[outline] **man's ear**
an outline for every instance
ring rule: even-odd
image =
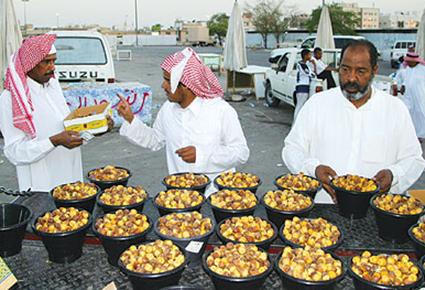
[[[373,74],[376,75],[377,75],[379,68],[378,64],[376,64],[372,69]]]

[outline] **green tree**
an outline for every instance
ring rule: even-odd
[[[333,3],[328,5],[330,16],[332,23],[332,27],[334,35],[356,35],[355,28],[359,26],[361,21],[359,16],[355,13],[350,11],[344,11],[340,5],[336,3]],[[311,17],[306,24],[307,29],[311,32],[316,31],[317,29],[320,18],[322,7],[320,6],[313,10]]]
[[[222,38],[226,36],[227,31],[228,27],[229,16],[224,13],[219,13],[214,15],[213,15],[207,24],[208,26],[210,35],[216,35],[218,38],[219,44],[222,45]]]
[[[151,27],[151,31],[153,32],[157,32],[161,31],[162,25],[160,24],[156,24],[152,26]]]
[[[288,24],[288,19],[283,16],[282,8],[283,0],[276,1],[272,0],[260,0],[255,6],[248,9],[252,16],[252,21],[257,31],[261,36],[263,40],[264,47],[267,48],[268,36],[270,33],[274,35],[277,45],[280,42],[282,34],[287,30]]]

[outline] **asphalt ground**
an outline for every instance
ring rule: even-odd
[[[284,138],[289,132],[293,117],[293,108],[288,105],[281,103],[277,108],[270,108],[266,106],[264,100],[256,100],[254,96],[247,96],[246,101],[238,103],[232,102],[231,104],[237,111],[251,151],[249,161],[237,169],[254,173],[261,177],[263,184],[259,190],[260,195],[273,187],[273,181],[276,176],[290,172],[282,162],[281,153]],[[151,196],[162,190],[161,180],[167,173],[165,154],[164,150],[153,152],[131,144],[118,134],[118,129],[114,129],[111,133],[95,138],[82,147],[84,174],[90,169],[112,164],[129,168],[133,174],[129,184],[144,186]],[[115,61],[115,68],[118,81],[137,81],[151,86],[153,93],[153,116],[155,117],[161,104],[166,100],[166,96],[161,88],[162,78],[162,72],[159,66],[164,57],[183,48],[179,47],[144,47],[132,50],[132,61]],[[17,182],[15,169],[13,165],[9,163],[1,150],[0,157],[0,185],[17,190]],[[267,61],[270,51],[260,50],[247,50],[248,64],[254,65],[269,66]],[[381,74],[387,75],[392,72],[389,63],[380,62]],[[194,48],[199,52],[221,53],[221,49],[213,48]],[[425,188],[425,176],[423,175],[412,188]],[[218,77],[223,86],[226,78],[222,75]],[[0,201],[11,200],[4,196],[0,195]],[[0,139],[0,147],[3,147],[3,139]]]

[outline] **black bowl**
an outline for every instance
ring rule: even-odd
[[[334,259],[341,261],[342,265],[342,274],[336,278],[326,281],[308,281],[299,279],[291,276],[281,270],[279,266],[279,261],[281,257],[282,253],[274,260],[274,267],[280,278],[281,278],[282,284],[285,288],[283,289],[309,290],[331,290],[335,288],[336,284],[344,278],[346,270],[343,261],[336,256],[332,253],[330,253]]]
[[[273,223],[266,219],[262,218],[264,220],[268,222],[272,227],[274,231],[274,233],[272,237],[266,240],[259,242],[251,242],[243,243],[236,241],[231,240],[227,238],[226,238],[221,234],[220,227],[227,219],[222,220],[217,226],[216,231],[216,233],[219,239],[223,244],[227,244],[229,242],[233,243],[250,244],[256,245],[257,247],[267,251],[270,247],[273,241],[276,239],[277,235],[277,229],[275,225]]]
[[[413,233],[413,228],[414,228],[420,225],[419,224],[415,224],[411,226],[408,231],[408,235],[412,241],[414,245],[415,250],[419,258],[425,255],[425,242],[418,239],[418,237],[417,239]]]
[[[205,197],[202,193],[201,195],[203,199],[201,203],[198,205],[192,207],[184,208],[168,208],[161,206],[156,203],[156,200],[159,194],[160,193],[156,194],[152,202],[157,209],[161,217],[162,216],[172,213],[180,213],[194,211],[200,211],[201,208],[205,202]]]
[[[171,286],[163,288],[160,289],[162,290],[205,290],[205,288],[197,286],[187,286],[181,285],[177,285],[175,286]]]
[[[118,260],[121,254],[132,245],[139,244],[146,240],[146,236],[152,228],[152,222],[150,218],[146,216],[149,223],[149,226],[144,232],[129,236],[114,237],[110,236],[106,236],[100,233],[96,228],[96,221],[92,226],[92,230],[94,234],[98,237],[101,242],[104,249],[108,256],[108,262],[114,266],[118,266]],[[100,216],[98,219],[102,218],[104,216]]]
[[[134,272],[129,270],[125,267],[120,259],[118,261],[118,266],[123,273],[127,275],[134,289],[143,290],[158,290],[165,287],[174,285],[178,284],[184,270],[188,262],[188,260],[184,250],[179,246],[177,245],[182,253],[185,257],[184,263],[178,267],[172,270],[162,273],[150,274]]]
[[[380,237],[384,240],[393,242],[398,243],[402,243],[406,242],[409,238],[408,233],[409,228],[413,225],[418,221],[420,216],[424,213],[424,209],[421,213],[414,215],[407,215],[397,214],[385,211],[377,207],[374,203],[374,200],[381,194],[377,194],[370,199],[370,204],[375,214],[375,218],[378,229],[378,233]]]
[[[214,185],[217,187],[218,191],[225,189],[230,190],[248,190],[256,194],[258,188],[262,183],[261,179],[259,178],[258,184],[254,186],[250,187],[242,187],[244,188],[237,187],[233,187],[223,186],[217,183],[217,179],[221,176],[219,174],[214,180]]]
[[[91,213],[93,212],[93,211],[97,196],[100,194],[101,190],[99,186],[95,184],[97,190],[96,194],[93,195],[83,199],[67,200],[56,199],[53,195],[53,191],[54,191],[56,187],[51,190],[50,194],[54,200],[55,204],[57,208],[62,207],[70,207],[81,208],[86,210]],[[66,184],[63,184],[59,186],[62,186]]]
[[[255,206],[247,209],[235,210],[225,209],[212,205],[211,200],[211,196],[215,194],[216,192],[210,195],[207,200],[207,204],[211,207],[213,214],[217,223],[219,223],[225,219],[233,217],[235,217],[253,215],[255,210],[258,206],[258,198],[256,197],[257,198],[257,202]]]
[[[130,209],[135,209],[139,212],[141,213],[143,211],[144,205],[147,199],[148,195],[148,193],[146,193],[146,198],[141,202],[128,205],[108,205],[104,203],[100,200],[100,196],[104,193],[103,192],[99,194],[98,194],[96,198],[96,202],[99,207],[102,208],[103,212],[106,213],[114,212],[120,209],[124,210],[125,209],[132,210]]]
[[[211,230],[203,235],[195,237],[187,238],[178,238],[170,236],[165,235],[161,233],[158,228],[159,220],[154,223],[154,230],[155,234],[163,240],[171,240],[175,244],[181,247],[185,251],[187,260],[191,267],[198,265],[205,250],[209,238],[214,232],[215,226],[215,222],[211,219],[212,226]]]
[[[285,221],[285,220],[290,219],[291,219],[296,216],[301,217],[308,217],[310,213],[314,207],[314,200],[311,196],[304,194],[310,198],[312,202],[312,204],[308,207],[299,211],[285,211],[273,208],[266,204],[264,200],[265,195],[265,193],[261,199],[261,202],[263,205],[265,207],[268,219],[274,224],[275,224],[277,228],[280,228]]]
[[[317,192],[321,190],[323,186],[321,181],[320,180],[316,178],[311,176],[306,176],[312,179],[317,180],[319,183],[319,187],[315,189],[311,190],[299,190],[291,189],[294,191],[298,193],[301,193],[309,196],[314,200],[316,196]],[[293,175],[291,174],[283,174],[279,176],[277,176],[273,183],[276,187],[281,190],[287,190],[292,188],[290,188],[283,187],[277,183],[277,180],[282,177],[286,175]]]
[[[116,185],[120,185],[127,186],[129,178],[130,179],[132,175],[132,174],[130,170],[123,167],[115,166],[115,168],[122,169],[126,170],[128,172],[129,176],[125,178],[119,180],[113,181],[102,181],[90,178],[90,172],[99,168],[92,169],[88,171],[87,175],[87,179],[91,182],[95,184],[101,188],[101,190],[104,190],[111,187]]]
[[[364,192],[350,191],[344,189],[336,186],[331,181],[330,185],[335,192],[340,215],[347,218],[359,219],[365,217],[369,208],[369,204],[371,197],[375,194],[379,193],[379,186],[377,183],[377,189],[373,191],[368,192]]]
[[[418,260],[418,265],[421,269],[425,279],[425,265],[424,267],[425,259],[425,255],[423,256],[419,259]]]
[[[205,193],[206,189],[209,185],[212,182],[206,174],[198,173],[194,173],[192,174],[198,175],[202,175],[206,177],[207,179],[207,183],[201,185],[189,187],[178,187],[172,186],[166,183],[165,181],[166,177],[174,175],[180,175],[190,173],[188,172],[183,172],[179,173],[173,174],[167,176],[163,178],[162,183],[167,189],[167,190],[172,189],[181,189],[194,190],[199,192],[203,194]]]
[[[281,227],[279,229],[279,233],[278,233],[281,240],[286,244],[294,248],[300,248],[304,246],[297,244],[296,244],[291,241],[290,241],[284,236],[283,231],[285,224],[283,223]],[[331,251],[339,247],[342,243],[344,237],[343,233],[339,227],[338,229],[340,233],[340,236],[338,240],[335,244],[332,245],[327,247],[323,247],[322,250],[327,251]]]
[[[34,219],[33,223],[31,224],[33,232],[37,235],[41,237],[43,243],[48,253],[49,260],[56,263],[70,263],[76,260],[81,257],[82,253],[82,249],[84,242],[85,235],[89,228],[91,224],[93,216],[89,215],[89,219],[87,224],[76,230],[68,232],[58,233],[49,233],[38,231],[35,226],[39,217],[42,217],[46,212]]]
[[[7,257],[15,255],[20,252],[22,247],[22,243],[27,225],[32,217],[32,211],[25,206],[17,204],[0,204],[0,257]]]
[[[421,284],[422,284],[423,278],[423,272],[422,267],[421,267],[416,263],[415,263],[419,268],[420,279],[416,282],[409,285],[403,286],[387,286],[368,281],[359,276],[351,269],[352,259],[351,260],[349,264],[348,271],[348,272],[350,276],[351,276],[356,290],[410,290],[419,289]]]
[[[202,265],[205,271],[211,279],[214,285],[217,290],[227,289],[238,290],[252,290],[261,289],[266,279],[273,270],[273,266],[271,261],[269,257],[268,257],[270,264],[269,268],[264,272],[258,275],[244,278],[236,278],[224,276],[216,273],[211,270],[207,265],[206,261],[211,251],[204,254],[202,260]]]

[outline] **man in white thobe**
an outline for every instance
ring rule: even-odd
[[[78,147],[82,144],[82,140],[78,132],[64,131],[63,120],[70,112],[63,95],[58,79],[54,75],[56,55],[53,44],[56,39],[56,35],[43,35],[25,39],[20,49],[13,55],[6,74],[5,89],[0,97],[0,129],[4,137],[4,153],[10,162],[16,166],[18,181],[20,190],[47,191],[58,185],[82,180],[82,168],[81,153]]]
[[[192,172],[207,174],[212,181],[222,171],[235,170],[236,166],[246,163],[249,156],[249,149],[236,112],[228,103],[223,100],[223,91],[216,77],[208,67],[204,65],[197,54],[190,47],[167,57],[161,65],[163,72],[164,80],[162,86],[167,95],[168,99],[162,106],[152,128],[145,125],[138,118],[134,116],[127,102],[122,97],[118,110],[125,120],[120,130],[120,134],[128,138],[131,142],[154,151],[159,150],[165,146],[169,173]],[[214,189],[210,188],[209,193]]]
[[[417,137],[422,141],[425,137],[425,62],[418,54],[409,52],[404,58],[404,59],[407,64],[407,66],[403,73],[404,81],[403,85],[405,89],[403,100],[404,100],[408,108],[411,115],[416,132]]]
[[[309,175],[315,176],[322,181],[329,194],[323,190],[316,195],[316,202],[323,203],[332,203],[335,194],[329,186],[332,178],[339,175],[354,174],[376,179],[382,191],[390,191],[396,193],[402,193],[412,185],[421,175],[425,167],[425,162],[422,156],[422,150],[416,137],[412,121],[406,107],[400,100],[372,87],[371,83],[378,70],[377,61],[378,53],[373,44],[364,40],[358,40],[350,43],[342,52],[342,58],[339,72],[340,86],[312,96],[302,109],[295,124],[286,139],[282,154],[283,160],[292,172],[303,172]]]

